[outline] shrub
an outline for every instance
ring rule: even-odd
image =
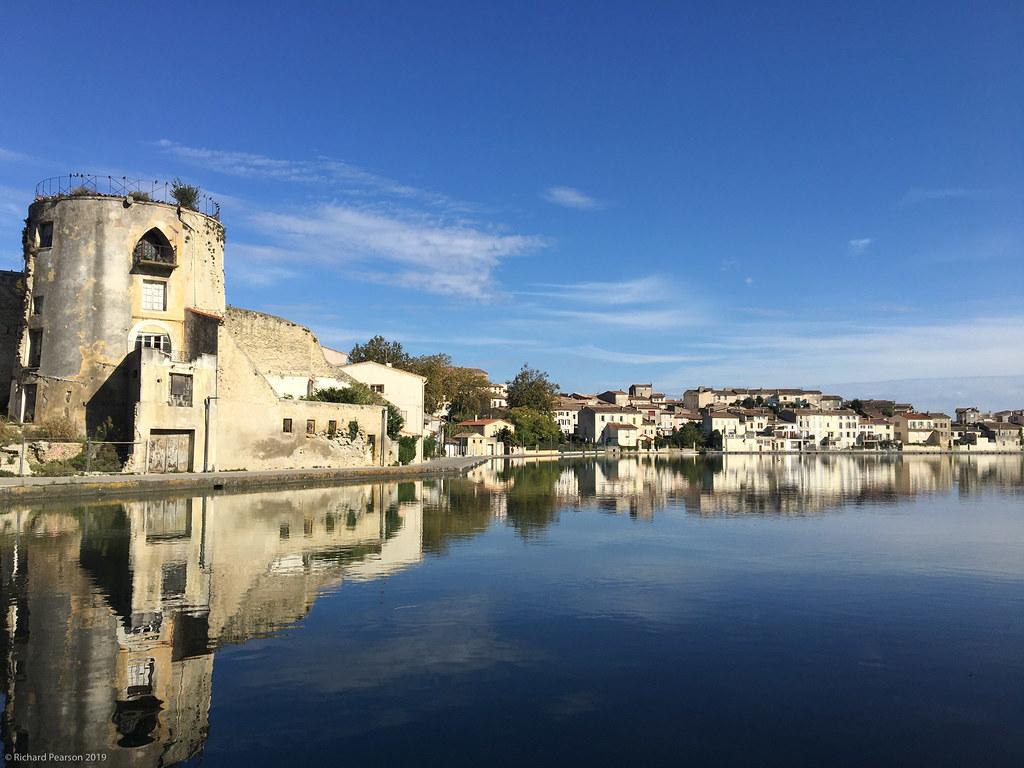
[[[79,440],[80,434],[74,421],[67,417],[53,417],[42,422],[39,426],[39,435],[42,437],[47,437],[54,440],[69,441]]]
[[[184,208],[195,209],[198,203],[200,197],[201,191],[199,187],[187,184],[177,178],[172,182],[171,189],[171,195],[176,202]]]
[[[76,474],[76,469],[71,462],[59,461],[49,461],[31,467],[34,475],[44,477],[50,477],[67,476]]]
[[[129,194],[135,201],[148,202],[152,200],[150,193],[138,191],[134,191]]]
[[[71,189],[69,194],[72,196],[84,196],[94,194],[93,190],[84,185],[80,185],[75,187]]]
[[[92,456],[90,461],[87,457],[87,452],[90,448],[83,447],[82,451],[68,462],[73,468],[79,471],[118,473],[122,471],[123,464],[114,446],[110,444],[93,444],[91,448]]]
[[[18,476],[14,472],[7,470],[0,470],[0,477],[14,477]]]
[[[424,457],[427,458],[433,458],[438,455],[439,448],[439,444],[437,439],[433,437],[428,437],[424,439],[423,449]]]
[[[414,436],[401,436],[399,439],[399,463],[403,465],[409,464],[415,457],[416,453],[416,446],[417,438]]]

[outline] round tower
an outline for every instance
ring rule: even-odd
[[[12,419],[28,422],[71,422],[80,434],[127,432],[131,414],[121,414],[136,400],[128,358],[135,349],[148,346],[180,360],[190,355],[189,317],[192,311],[220,316],[225,308],[223,255],[225,233],[216,204],[193,188],[112,178],[76,175],[42,181],[28,213],[23,239],[26,290],[23,329],[15,363],[8,411]]]

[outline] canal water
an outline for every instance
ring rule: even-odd
[[[13,507],[0,510],[4,752],[9,765],[20,755],[83,755],[107,766],[462,765],[1015,765],[1024,765],[1024,459],[997,456],[883,458],[823,457],[638,458],[487,464],[460,478],[200,497]]]

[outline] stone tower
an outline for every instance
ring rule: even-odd
[[[131,406],[138,384],[129,361],[135,349],[155,348],[183,362],[202,353],[203,334],[195,330],[194,316],[223,315],[225,307],[224,272],[224,232],[215,203],[202,196],[190,208],[174,202],[171,185],[92,176],[70,176],[47,180],[38,186],[35,201],[30,205],[23,238],[25,264],[22,321],[11,373],[8,413],[14,421],[72,423],[80,434],[101,432],[111,439],[132,439]]]

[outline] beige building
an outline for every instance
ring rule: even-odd
[[[630,396],[625,392],[621,390],[610,390],[598,394],[597,398],[600,402],[616,406],[624,407],[630,405]]]
[[[894,420],[886,417],[874,418],[861,416],[858,423],[859,429],[858,445],[865,448],[871,448],[884,447],[895,441]]]
[[[368,361],[344,366],[344,372],[356,380],[369,386],[372,391],[380,395],[399,410],[403,419],[402,435],[414,437],[416,441],[416,451],[413,464],[423,461],[424,409],[424,392],[426,378],[417,374],[396,368],[391,365]]]
[[[474,419],[460,422],[456,425],[456,432],[473,432],[488,437],[496,437],[503,429],[514,430],[514,425],[509,421],[502,419]]]
[[[25,269],[21,296],[0,292],[0,299],[21,307],[17,348],[0,351],[11,356],[9,417],[19,422],[70,428],[82,435],[116,442],[126,469],[143,472],[365,465],[391,462],[391,448],[384,437],[384,407],[309,402],[299,399],[324,382],[341,385],[352,380],[328,359],[311,331],[281,318],[226,307],[224,289],[224,229],[214,208],[204,212],[139,195],[98,193],[95,177],[62,177],[41,188],[26,220],[24,244]]]
[[[950,439],[951,419],[947,414],[938,413],[905,412],[907,413],[897,413],[894,419],[894,438],[904,446],[914,445],[935,447],[945,449],[950,448]]]
[[[611,405],[588,405],[581,409],[578,415],[578,429],[577,433],[582,440],[593,443],[608,444],[630,447],[636,446],[643,426],[643,415],[636,409]]]
[[[500,456],[506,453],[505,445],[494,436],[484,434],[474,431],[467,430],[456,432],[446,444],[445,452],[449,456],[468,456],[473,457]]]

